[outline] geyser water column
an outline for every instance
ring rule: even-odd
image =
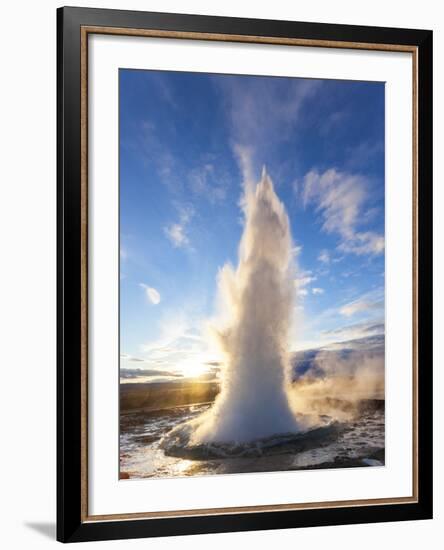
[[[293,304],[292,242],[288,217],[284,206],[275,193],[273,184],[264,168],[260,183],[246,185],[244,200],[245,225],[239,249],[239,263],[235,270],[229,265],[225,265],[220,274],[219,290],[227,311],[227,317],[222,328],[216,330],[218,342],[224,357],[224,367],[221,390],[212,408],[206,413],[192,422],[189,444],[196,445],[207,443],[247,442],[273,435],[299,431],[300,427],[290,407],[286,391],[286,374],[288,370],[288,355],[287,344]]]

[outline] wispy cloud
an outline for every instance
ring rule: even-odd
[[[367,140],[347,148],[347,168],[350,170],[360,169],[371,161],[375,156],[384,154],[384,140],[376,141],[369,141]]]
[[[384,236],[372,231],[362,231],[358,229],[365,217],[366,210],[365,206],[369,198],[367,179],[361,175],[337,171],[336,169],[330,169],[322,173],[312,169],[304,178],[303,193],[302,197],[304,205],[314,204],[317,211],[321,214],[323,221],[322,229],[328,233],[336,233],[342,238],[337,248],[343,252],[358,254],[381,254],[384,250]]]
[[[157,382],[166,381],[180,377],[183,377],[180,374],[170,371],[163,370],[159,368],[151,368],[147,369],[143,368],[130,368],[121,366],[120,372],[120,376],[121,382],[130,381],[145,382],[151,382],[155,381]]]
[[[360,313],[372,311],[379,310],[383,309],[384,305],[384,301],[379,301],[373,302],[366,300],[357,300],[344,305],[339,310],[342,316],[350,317]]]
[[[157,87],[159,94],[165,102],[175,109],[178,107],[173,89],[168,83],[163,73],[159,71],[154,71],[150,74],[151,80],[151,84],[153,84]]]
[[[319,287],[313,287],[312,289],[312,293],[315,295],[325,294],[324,293],[324,289]]]
[[[180,223],[174,223],[164,228],[165,233],[175,247],[183,247],[189,244],[189,240],[185,232],[185,225]]]
[[[219,81],[226,95],[232,128],[238,143],[244,144],[255,143],[262,137],[268,145],[276,138],[283,139],[295,125],[304,101],[313,95],[320,85],[321,81],[300,79],[256,78],[240,79],[236,77],[224,79]]]
[[[345,125],[345,120],[349,117],[349,113],[345,111],[335,111],[328,115],[324,120],[320,122],[320,128],[319,130],[321,135],[326,136],[334,130],[340,125]]]
[[[142,362],[145,360],[125,353],[121,353],[120,356],[121,359],[126,361],[133,362]]]
[[[213,361],[219,361],[220,357],[216,354],[203,334],[205,324],[203,320],[192,315],[184,310],[174,310],[165,315],[159,323],[159,334],[157,338],[144,343],[139,347],[147,365],[180,371],[185,364],[199,366]]]
[[[212,204],[222,201],[225,199],[227,193],[228,179],[221,174],[217,172],[216,166],[212,162],[207,162],[200,166],[194,168],[189,172],[188,177],[191,189],[194,194],[206,199]]]
[[[255,181],[256,176],[254,167],[253,162],[253,151],[252,147],[241,145],[238,143],[233,143],[233,150],[239,165],[240,170],[243,178],[243,183],[247,184]]]
[[[368,254],[376,255],[382,253],[385,247],[385,241],[384,236],[371,231],[365,232],[358,232],[354,234],[353,238],[343,241],[338,248],[342,251],[347,253],[351,252],[359,255]]]
[[[298,244],[293,247],[291,253],[292,251],[292,256],[295,258],[299,256],[301,254],[303,247],[303,246]]]
[[[143,283],[139,283],[139,286],[143,289],[148,300],[148,301],[154,305],[158,305],[159,304],[161,300],[161,296],[158,290]]]
[[[187,227],[194,213],[193,207],[185,206],[178,206],[179,214],[179,221],[170,224],[164,227],[164,232],[175,248],[179,248],[190,247],[190,240],[187,234]]]
[[[263,163],[267,162],[275,147],[287,139],[298,122],[305,101],[313,96],[321,85],[321,81],[312,80],[253,77],[242,79],[235,77],[221,79],[214,79],[215,83],[221,91],[225,100],[233,150],[238,161],[244,181],[254,181],[258,176]]]
[[[325,249],[321,251],[318,257],[318,260],[323,263],[328,264],[329,264],[331,259],[330,254],[328,250]]]
[[[182,338],[190,333],[191,327],[190,318],[181,310],[175,311],[164,316],[159,323],[160,336],[154,340],[152,340],[141,345],[141,350],[144,352],[152,352],[155,350],[160,350],[170,348],[173,342]]]
[[[321,337],[338,341],[350,340],[372,336],[381,335],[385,333],[385,325],[383,319],[376,322],[370,322],[356,323],[349,325],[343,326],[330,330],[325,330],[321,332]]]
[[[296,288],[301,288],[306,286],[310,283],[317,279],[316,278],[315,276],[312,276],[310,271],[306,271],[308,272],[305,272],[296,279],[295,279],[294,283]]]
[[[172,153],[165,139],[151,120],[143,120],[140,124],[140,129],[139,140],[136,146],[140,148],[145,162],[149,168],[154,169],[163,185],[167,188],[174,197],[183,192],[183,180],[179,177],[180,169],[178,164],[178,160]]]
[[[308,286],[318,278],[314,275],[313,275],[311,271],[302,271],[299,275],[294,281],[294,285],[296,289],[297,296],[307,296],[309,291]]]

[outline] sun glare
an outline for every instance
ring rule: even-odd
[[[180,364],[180,370],[184,377],[196,378],[210,371],[206,365],[195,358],[192,359],[184,362]]]

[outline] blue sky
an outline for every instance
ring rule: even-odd
[[[380,83],[129,70],[120,70],[120,240],[121,366],[192,373],[218,359],[205,337],[206,322],[217,313],[217,272],[226,262],[237,263],[237,250],[242,230],[242,212],[239,206],[244,179],[258,179],[264,164],[289,215],[294,243],[295,281],[294,326],[289,344],[291,350],[305,349],[383,332],[384,314],[384,84]]]

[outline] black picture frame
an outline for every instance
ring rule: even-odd
[[[84,8],[65,7],[57,10],[57,171],[58,189],[57,212],[58,325],[57,332],[58,355],[57,386],[57,540],[68,542],[256,530],[425,519],[432,518],[432,31],[420,30],[221,17]],[[162,517],[112,520],[106,519],[90,520],[85,514],[82,502],[82,489],[85,485],[85,473],[82,469],[82,440],[85,436],[82,412],[86,398],[81,384],[81,363],[86,344],[82,326],[82,208],[82,203],[81,44],[81,27],[102,27],[126,29],[150,29],[165,31],[298,39],[309,41],[345,42],[378,45],[402,45],[415,48],[417,55],[417,258],[417,352],[419,360],[417,376],[417,426],[418,490],[415,502],[334,507],[315,507],[311,509],[261,511],[246,513],[200,514],[184,517]]]

